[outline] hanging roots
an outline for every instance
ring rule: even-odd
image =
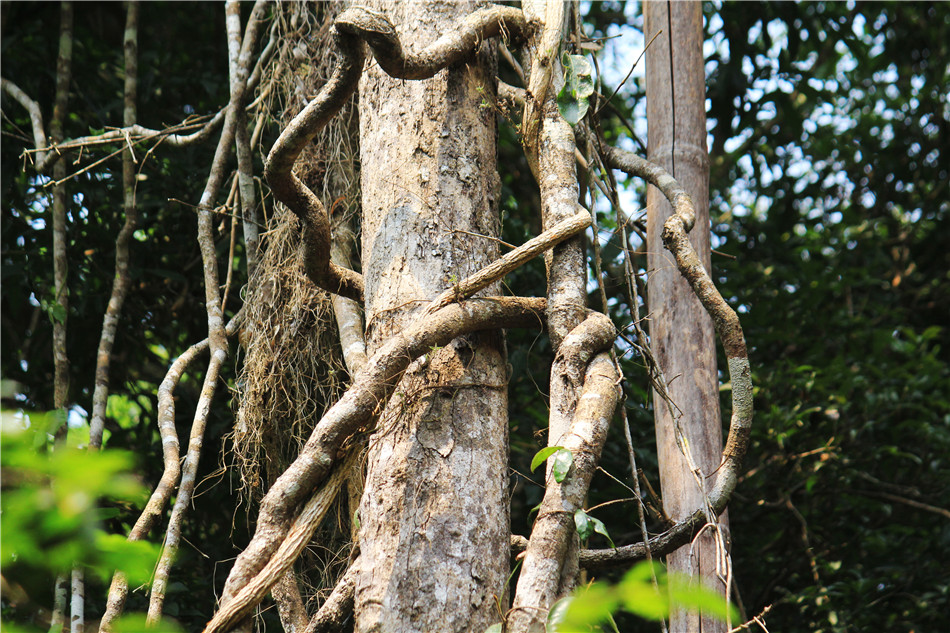
[[[330,298],[307,279],[298,259],[300,228],[298,218],[280,205],[270,220],[262,241],[266,249],[246,291],[247,324],[242,339],[244,358],[236,389],[237,414],[232,439],[233,463],[240,478],[237,489],[251,507],[293,459],[328,406],[337,400],[345,388],[345,375]],[[328,77],[336,60],[326,55],[329,27],[340,9],[331,2],[315,14],[307,3],[288,3],[279,12],[280,45],[266,76],[277,78],[274,84],[260,87],[273,97],[272,106],[281,112],[286,123],[311,99]],[[355,212],[359,195],[356,165],[359,153],[351,132],[357,128],[355,109],[351,104],[306,151],[297,175],[324,198],[329,208],[334,200],[346,201],[331,208],[333,224],[345,223]]]

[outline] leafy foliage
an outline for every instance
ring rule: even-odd
[[[718,594],[679,575],[666,573],[660,564],[644,561],[630,569],[615,586],[600,582],[595,582],[580,588],[571,596],[560,601],[552,609],[548,619],[548,631],[560,633],[575,633],[591,631],[593,627],[610,622],[614,631],[618,630],[613,616],[620,610],[634,614],[644,619],[657,621],[668,617],[672,609],[703,610],[704,614],[726,620],[736,621],[738,614],[734,607],[726,605]]]
[[[531,463],[531,471],[535,470],[553,456],[552,469],[552,473],[556,482],[560,483],[565,480],[573,462],[573,455],[570,450],[560,446],[550,446],[542,449],[536,453]]]
[[[120,514],[122,503],[141,508],[147,498],[147,492],[141,482],[129,473],[135,460],[132,454],[115,450],[96,454],[68,444],[51,451],[49,445],[50,431],[63,424],[56,414],[35,414],[28,417],[4,410],[0,464],[3,486],[0,516],[0,529],[3,535],[0,556],[4,577],[16,596],[26,597],[47,594],[57,575],[69,575],[75,564],[107,583],[116,569],[123,572],[133,584],[147,583],[158,556],[158,546],[147,541],[129,542],[122,536],[103,531],[102,519]],[[100,505],[103,499],[109,499],[112,507]]]

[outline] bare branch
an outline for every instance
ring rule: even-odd
[[[69,377],[69,364],[66,352],[66,329],[68,313],[68,296],[67,279],[68,263],[66,251],[66,219],[67,193],[64,186],[56,186],[53,190],[53,228],[54,300],[58,307],[58,316],[53,321],[54,383],[54,408],[65,409],[68,399]],[[67,112],[72,60],[73,30],[73,5],[69,2],[62,2],[61,8],[60,46],[57,64],[55,102],[50,128],[52,141],[56,142],[63,139],[63,128]],[[65,169],[60,165],[58,169],[62,173]]]
[[[162,555],[155,573],[148,613],[148,621],[154,625],[161,615],[170,570],[179,541],[183,516],[191,502],[206,423],[221,367],[227,356],[227,342],[218,282],[219,278],[212,226],[212,207],[225,176],[225,166],[234,144],[237,113],[244,105],[246,84],[241,79],[239,57],[241,53],[240,4],[237,0],[229,0],[226,6],[226,21],[228,33],[231,76],[231,96],[221,136],[214,157],[211,170],[198,206],[198,240],[203,263],[206,309],[208,315],[209,341],[211,355],[192,425],[188,451],[183,468],[178,495],[170,518]],[[266,2],[258,0],[251,11],[244,36],[244,47],[253,47]]]
[[[175,421],[175,390],[186,370],[200,355],[209,349],[209,339],[204,339],[190,347],[173,362],[158,389],[158,424],[163,452],[163,473],[159,482],[128,536],[128,541],[138,541],[146,537],[162,515],[178,480],[180,472],[180,446]],[[128,593],[128,585],[124,574],[115,573],[110,586],[106,608],[100,624],[100,631],[110,631],[110,624],[121,615]],[[243,309],[227,324],[226,333],[230,337],[242,327],[245,313]]]
[[[366,346],[362,314],[362,306],[355,301],[337,294],[331,294],[331,299],[337,324],[344,361],[351,377],[357,375],[365,366],[367,361]],[[332,242],[330,255],[333,262],[342,267],[349,267],[354,237],[352,230],[341,222],[337,222],[334,228],[338,237]]]
[[[302,150],[343,106],[355,90],[363,66],[363,53],[357,37],[342,34],[334,27],[330,32],[341,55],[341,61],[318,95],[286,127],[270,151],[264,169],[265,177],[275,197],[284,204],[300,218],[303,228],[301,247],[305,270],[313,282],[319,287],[362,303],[363,287],[362,276],[352,271],[338,266],[330,261],[330,229],[326,211],[319,199],[308,187],[293,174],[293,165]]]
[[[430,314],[452,302],[467,298],[496,281],[538,255],[575,236],[591,225],[591,214],[579,206],[580,211],[537,236],[445,291],[432,301],[423,314]]]
[[[406,79],[424,79],[432,77],[443,68],[461,61],[475,52],[483,40],[503,34],[518,36],[526,31],[526,23],[523,13],[516,8],[496,5],[472,12],[464,18],[450,31],[418,53],[408,54],[404,51],[393,26],[386,16],[381,13],[362,7],[351,7],[338,18],[337,27],[340,31],[363,38],[373,51],[374,56],[382,69],[392,77]]]
[[[538,141],[541,128],[544,109],[548,100],[548,91],[552,83],[555,69],[558,65],[557,55],[560,49],[565,17],[564,3],[559,0],[534,0],[525,4],[526,18],[535,32],[540,29],[540,33],[529,37],[528,48],[531,60],[531,66],[524,111],[522,119],[525,149],[533,172],[537,176]]]
[[[296,633],[304,631],[308,624],[309,620],[294,572],[290,569],[279,578],[271,589],[271,594],[277,606],[279,616],[283,630],[287,633]]]
[[[38,103],[32,99],[14,83],[6,79],[0,79],[0,88],[12,97],[26,109],[30,116],[36,154],[36,171],[43,171],[46,165],[47,157],[47,140],[43,122],[42,112]]]
[[[348,460],[338,466],[333,473],[303,507],[295,519],[285,538],[265,566],[240,591],[234,598],[226,603],[206,626],[203,633],[216,633],[227,630],[249,615],[254,608],[267,594],[278,580],[291,571],[293,563],[308,544],[312,536],[337,496],[353,463],[359,456],[353,453]]]
[[[753,415],[753,405],[751,375],[743,332],[737,316],[719,293],[689,242],[687,233],[695,218],[691,200],[679,184],[662,167],[632,154],[600,143],[605,163],[631,175],[643,178],[660,189],[673,206],[674,212],[664,227],[663,236],[664,245],[674,256],[679,270],[710,315],[727,356],[732,390],[732,416],[715,486],[708,496],[710,510],[717,515],[723,511],[735,487],[739,469],[748,445]],[[648,547],[656,556],[661,556],[688,542],[707,521],[707,508],[700,508],[663,534],[650,540],[647,544],[641,543],[605,551],[587,559],[586,564],[599,566],[624,563],[645,558]]]

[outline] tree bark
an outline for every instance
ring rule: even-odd
[[[481,631],[501,619],[498,602],[503,603],[508,568],[507,403],[506,359],[502,334],[486,331],[459,338],[412,364],[380,418],[378,429],[370,440],[366,488],[360,508],[360,564],[355,582],[356,631]],[[368,350],[372,353],[411,322],[430,300],[499,256],[497,242],[469,235],[499,236],[494,113],[480,104],[493,101],[495,65],[493,47],[485,42],[477,56],[423,81],[394,80],[372,62],[360,82],[361,159],[364,220],[362,227]],[[418,51],[452,28],[456,20],[475,9],[475,3],[372,3],[388,16],[407,47]],[[482,293],[501,294],[497,282]]]
[[[712,322],[662,243],[663,226],[673,210],[659,189],[648,187],[648,246],[650,335],[653,352],[668,385],[668,395],[674,406],[667,406],[661,394],[654,392],[656,433],[664,509],[674,521],[683,520],[698,508],[708,507],[706,497],[715,482],[722,446],[714,327]],[[702,49],[702,5],[697,2],[646,2],[644,6],[647,39],[662,29],[663,34],[655,40],[646,53],[648,138],[649,158],[669,170],[693,199],[697,219],[689,238],[707,271],[711,271],[708,189],[709,166],[706,146],[705,83]],[[707,583],[724,593],[725,585],[717,579],[717,544],[713,531],[704,531],[691,546],[678,549],[667,557],[670,570],[705,578]],[[671,616],[671,633],[725,631],[724,623],[692,613],[676,610]],[[677,425],[683,432],[678,439]]]

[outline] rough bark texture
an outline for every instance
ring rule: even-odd
[[[676,522],[685,519],[697,509],[707,506],[703,496],[712,488],[720,461],[722,445],[714,329],[712,321],[677,269],[661,238],[664,224],[673,211],[663,194],[654,187],[648,188],[648,226],[650,335],[654,354],[669,385],[669,395],[675,404],[673,410],[661,403],[661,395],[655,393],[655,416],[661,484],[665,510]],[[706,147],[704,70],[702,52],[702,9],[700,3],[648,2],[645,9],[647,36],[663,31],[647,52],[647,113],[649,124],[649,158],[667,169],[692,197],[697,217],[689,238],[707,270],[711,270],[708,204],[708,157]],[[681,548],[667,557],[671,570],[716,578],[716,540],[706,531],[691,548]],[[673,633],[723,630],[723,623],[681,611],[673,613],[670,629]],[[687,449],[702,475],[702,490],[683,452]],[[676,424],[681,426],[686,442],[677,441]]]
[[[477,333],[457,339],[410,367],[380,419],[378,432],[370,440],[366,488],[361,505],[361,558],[355,591],[356,631],[482,631],[499,618],[495,598],[502,599],[508,570],[507,435],[505,353],[500,333]],[[372,63],[360,82],[362,186],[364,218],[362,227],[368,343],[371,352],[403,328],[438,294],[498,257],[497,243],[454,231],[498,236],[494,114],[480,104],[494,95],[494,59],[487,43],[475,59],[439,72],[431,79],[413,82],[391,78]],[[475,9],[474,3],[415,3],[377,4],[372,8],[385,12],[408,48],[418,50],[452,28],[454,21]],[[496,283],[486,293],[499,294]]]
[[[578,205],[579,189],[575,165],[576,146],[573,129],[560,114],[555,97],[563,84],[559,51],[562,45],[566,28],[566,5],[559,0],[534,0],[523,3],[526,19],[534,26],[528,39],[531,64],[531,76],[525,112],[526,148],[540,190],[542,205],[542,225],[547,229],[573,214]],[[587,272],[582,240],[580,235],[558,245],[545,255],[547,278],[547,325],[553,351],[558,354],[565,338],[585,319]],[[549,417],[548,446],[558,446],[570,425],[572,412],[579,396],[580,385],[564,381],[552,370],[549,397],[551,412]],[[557,598],[573,590],[578,576],[577,555],[579,540],[573,533],[566,550],[561,552],[560,587],[553,592],[525,588],[530,595],[519,595],[519,600],[535,609],[548,609]]]

